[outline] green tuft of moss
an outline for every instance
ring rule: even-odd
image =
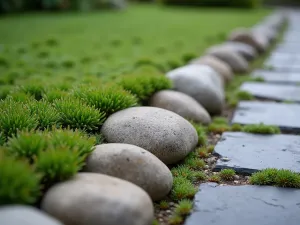
[[[197,191],[197,190],[194,186],[189,180],[185,178],[180,176],[181,177],[174,177],[173,183],[173,187],[171,193],[171,198],[174,200],[191,199],[193,198]]]
[[[193,202],[191,200],[187,199],[184,199],[180,201],[179,202],[176,208],[175,209],[175,213],[178,215],[182,216],[186,216],[190,214],[192,210],[193,206]]]
[[[132,107],[137,105],[137,101],[136,97],[121,88],[117,86],[110,86],[99,88],[89,88],[86,86],[82,86],[74,90],[74,95],[78,98],[83,102],[90,106],[94,107],[105,114],[106,118],[112,114],[116,112],[127,108]]]
[[[48,142],[46,137],[39,132],[29,131],[24,131],[20,132],[16,133],[18,134],[10,138],[9,139],[6,145],[6,150],[8,154],[14,156],[15,158],[22,159],[26,159],[31,163],[33,162],[35,157],[41,152],[46,150],[48,146]]]
[[[40,196],[40,189],[41,191],[40,182],[40,176],[34,172],[32,168],[27,162],[23,161],[17,160],[11,157],[5,156],[2,149],[0,149],[0,201],[1,205],[12,204],[35,204]]]
[[[0,131],[6,139],[9,137],[11,137],[17,133],[17,131],[28,130],[32,130],[36,129],[38,125],[38,121],[36,117],[31,115],[30,111],[24,103],[15,101],[10,98],[6,98],[5,100],[0,101]]]
[[[207,179],[211,182],[220,183],[221,180],[219,175],[216,174],[211,176]]]
[[[281,132],[279,128],[279,127],[271,125],[266,125],[262,123],[258,124],[255,124],[245,125],[242,130],[244,132],[250,133],[263,134],[280,134]]]
[[[80,129],[89,132],[95,132],[99,130],[105,119],[105,113],[98,110],[94,107],[84,104],[81,100],[74,98],[66,98],[64,99],[58,99],[53,102],[54,107],[58,111],[60,118],[59,122],[61,123],[63,127],[67,128],[68,127],[72,129]]]
[[[132,74],[134,75],[129,75],[124,77],[119,83],[124,89],[130,92],[135,95],[138,99],[140,103],[145,104],[147,104],[147,102],[151,97],[153,94],[161,90],[167,89],[171,89],[172,85],[171,80],[170,80],[165,76],[158,74],[149,74],[143,75],[137,74],[139,75]]]
[[[45,151],[40,152],[35,162],[36,171],[42,175],[42,180],[43,184],[47,187],[55,183],[66,180],[70,178],[76,174],[83,166],[83,159],[78,151],[72,151],[67,147],[62,147],[58,149],[49,149]]]
[[[54,126],[58,127],[60,124],[60,120],[61,120],[59,112],[49,103],[45,101],[38,101],[35,100],[27,102],[27,106],[32,116],[36,116],[36,117],[38,121],[38,128],[42,130],[51,128]]]
[[[190,122],[196,130],[196,131],[198,135],[198,146],[206,145],[207,143],[207,139],[205,127],[198,123],[191,121]]]
[[[169,204],[166,200],[163,200],[159,202],[159,208],[163,210],[169,209],[170,205]]]
[[[230,181],[234,180],[235,172],[233,169],[224,169],[220,171],[219,175],[222,180]]]
[[[300,175],[297,173],[293,172],[289,170],[281,169],[270,168],[254,173],[250,178],[250,183],[256,185],[270,185],[282,187],[299,188],[300,188]]]
[[[184,160],[184,164],[191,168],[192,169],[203,169],[205,167],[205,163],[202,159],[196,158],[187,158]]]
[[[168,224],[171,225],[179,225],[183,223],[183,219],[180,215],[176,215],[176,214],[174,215],[168,219]]]

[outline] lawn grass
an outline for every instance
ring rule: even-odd
[[[155,5],[139,4],[130,5],[125,11],[103,11],[88,13],[39,13],[9,16],[0,18],[0,69],[1,77],[0,84],[5,85],[17,85],[39,81],[43,84],[73,83],[89,80],[93,81],[97,78],[102,78],[103,82],[115,78],[124,73],[131,73],[137,65],[152,64],[163,72],[184,64],[187,59],[200,55],[208,47],[223,40],[232,29],[241,26],[251,26],[267,15],[271,11],[266,9],[247,10],[227,9],[208,9],[166,8]]]

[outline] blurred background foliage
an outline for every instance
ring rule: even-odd
[[[27,11],[32,11],[51,10],[60,11],[71,10],[86,11],[102,9],[115,8],[125,8],[127,0],[0,0],[0,13],[22,12]],[[185,6],[219,7],[244,8],[255,8],[260,6],[265,3],[268,4],[282,4],[284,5],[289,4],[293,5],[300,4],[300,0],[131,0],[129,1],[142,2],[151,2],[154,4]]]

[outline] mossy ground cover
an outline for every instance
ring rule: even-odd
[[[0,61],[1,85],[16,85],[35,82],[39,82],[43,85],[51,83],[56,86],[61,85],[69,86],[73,83],[94,80],[100,78],[102,82],[116,78],[121,74],[131,73],[138,66],[146,64],[151,65],[162,71],[166,71],[184,64],[192,58],[199,55],[208,47],[223,40],[232,29],[241,26],[250,26],[259,21],[271,11],[265,9],[249,10],[225,9],[190,9],[170,8],[147,4],[145,5],[131,5],[127,10],[115,12],[105,11],[89,13],[31,14],[8,16],[0,19]]]

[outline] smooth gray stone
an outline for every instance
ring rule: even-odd
[[[214,153],[221,156],[216,165],[213,171],[219,171],[225,168],[229,168],[233,169],[238,173],[248,175],[267,168],[288,169],[296,172],[300,172],[300,137],[296,135],[266,135],[252,134],[240,132],[225,132],[216,146],[215,145]],[[222,161],[222,157],[226,157],[230,160]]]
[[[233,117],[232,123],[245,124],[243,125],[250,124],[256,124],[263,123],[267,125],[275,125],[279,127],[282,131],[286,131],[299,132],[300,130],[300,121],[299,117],[300,113],[300,104],[280,103],[272,102],[242,101],[238,105]]]
[[[287,101],[300,102],[300,86],[292,85],[278,84],[274,84],[258,82],[247,82],[243,83],[240,89],[244,91],[246,91],[250,93],[254,96],[260,98],[282,101]]]
[[[253,78],[254,77],[258,77],[263,78],[265,82],[272,83],[291,84],[299,84],[300,82],[300,72],[298,73],[289,73],[272,71],[264,70],[257,70],[252,73]]]
[[[54,218],[42,211],[38,209],[31,206],[21,205],[7,205],[5,206],[1,206],[0,209],[0,225],[63,225],[63,224]]]
[[[300,217],[300,189],[281,188],[269,186],[256,186],[252,185],[236,186],[220,186],[214,183],[208,183],[200,185],[200,191],[196,194],[195,201],[194,211],[186,220],[185,225],[255,225],[299,225]]]

